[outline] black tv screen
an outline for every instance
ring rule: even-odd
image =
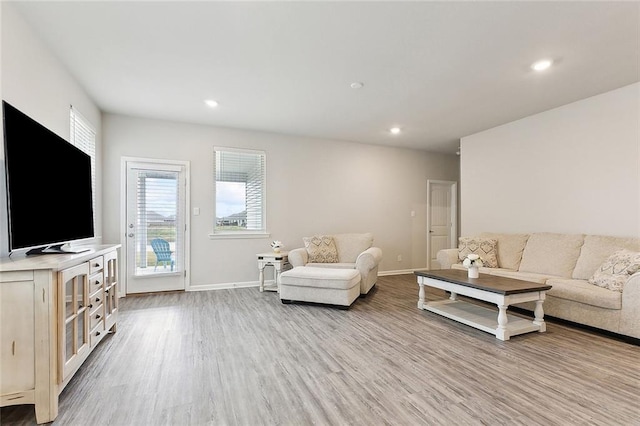
[[[9,252],[21,249],[51,246],[50,251],[61,250],[61,244],[94,237],[91,160],[88,155],[3,100],[4,144],[8,222]]]

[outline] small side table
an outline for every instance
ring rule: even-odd
[[[279,292],[280,278],[280,273],[292,268],[288,260],[288,252],[281,252],[279,253],[271,252],[269,253],[265,253],[257,254],[259,277],[259,288],[260,292],[267,291],[275,291]],[[264,285],[264,270],[266,266],[274,266],[274,273],[275,283],[272,285]]]

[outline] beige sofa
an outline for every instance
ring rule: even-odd
[[[630,275],[621,292],[607,289],[588,283],[589,279],[611,254],[621,249],[625,249],[640,252],[640,238],[623,238],[593,235],[545,233],[519,234],[483,233],[477,237],[497,240],[497,268],[480,267],[481,273],[507,277],[551,285],[544,306],[544,314],[635,338],[640,338],[640,272]],[[458,249],[445,249],[436,255],[442,269],[464,269],[459,259]],[[533,312],[534,304],[522,304],[519,306]]]

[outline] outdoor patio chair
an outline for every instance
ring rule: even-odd
[[[170,248],[169,244],[166,240],[159,238],[151,240],[151,245],[153,250],[156,257],[156,263],[154,269],[156,271],[158,264],[162,263],[165,268],[168,262],[172,272],[174,268],[174,263],[173,254]]]

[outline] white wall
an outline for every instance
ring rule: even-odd
[[[0,2],[1,18],[1,87],[2,98],[18,109],[65,139],[69,141],[69,109],[72,104],[95,126],[97,133],[96,149],[97,155],[97,217],[96,236],[101,234],[101,175],[99,166],[101,159],[101,118],[100,111],[79,85],[25,22],[9,2]],[[2,168],[2,176],[0,210],[0,255],[7,255],[7,218],[4,173]],[[4,147],[0,154],[4,169]],[[52,208],[61,206],[43,206],[43,208]]]
[[[474,235],[483,231],[514,232],[551,232],[595,234],[621,236],[640,236],[640,82],[619,89],[573,103],[463,138],[461,142],[461,235]]]
[[[211,127],[106,114],[103,118],[104,160],[104,238],[108,241],[117,241],[121,232],[119,219],[120,211],[121,157],[128,156],[191,161],[191,208],[200,207],[201,215],[191,217],[191,287],[257,281],[256,253],[270,251],[269,242],[275,239],[283,241],[286,250],[302,246],[302,237],[316,233],[373,232],[376,245],[382,248],[385,257],[380,268],[386,272],[426,267],[426,179],[459,180],[458,157],[404,149]],[[268,239],[211,240],[208,236],[213,226],[213,149],[214,145],[263,150],[267,152],[267,227],[271,235]],[[402,255],[403,262],[397,262],[397,255]],[[412,210],[417,212],[415,218],[410,215]]]

